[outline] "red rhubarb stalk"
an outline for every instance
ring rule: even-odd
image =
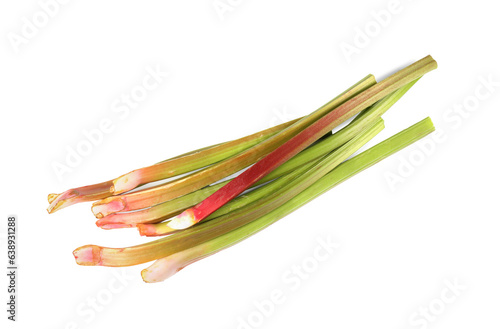
[[[271,137],[252,147],[231,157],[188,175],[160,185],[123,195],[109,197],[94,203],[92,207],[93,214],[99,219],[114,213],[135,210],[150,207],[195,191],[211,184],[237,172],[253,164],[267,154],[327,113],[338,107],[338,106],[376,83],[375,78],[369,75],[335,98],[315,111],[292,124]]]
[[[127,192],[139,186],[199,169],[235,155],[265,140],[292,125],[300,119],[296,119],[239,139],[207,147],[177,156],[163,161],[151,166],[138,169],[130,172],[115,179],[101,183],[71,189],[59,194],[49,194],[48,199],[49,203],[48,212],[51,213],[71,205],[82,202],[99,200],[105,198]]]
[[[200,203],[175,217],[167,224],[173,230],[185,229],[199,222],[237,196],[266,175],[288,160],[344,121],[391,93],[437,67],[437,64],[430,55],[403,69],[359,94],[342,104],[334,110],[326,114],[267,155],[227,184]]]

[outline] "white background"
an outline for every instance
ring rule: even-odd
[[[212,1],[68,1],[18,48],[11,43],[13,36],[23,37],[23,26],[42,10],[38,1],[1,1],[0,14],[2,40],[0,67],[2,125],[1,166],[2,265],[6,263],[5,238],[7,214],[19,216],[19,266],[18,323],[7,321],[2,301],[2,322],[13,328],[142,328],[149,326],[176,328],[237,328],[240,320],[260,320],[260,328],[462,328],[499,326],[500,288],[498,201],[498,128],[500,91],[498,10],[492,1],[401,1],[382,27],[371,14],[389,9],[391,1],[290,1],[222,0],[232,10],[219,14]],[[418,155],[419,145],[414,145],[358,175],[245,242],[186,268],[161,284],[144,284],[140,277],[141,265],[126,269],[76,266],[71,252],[85,243],[121,247],[148,241],[133,230],[104,231],[96,228],[89,204],[79,204],[48,216],[46,194],[106,180],[124,173],[197,148],[233,139],[311,112],[370,72],[379,79],[431,53],[440,67],[426,76],[384,116],[387,127],[370,145],[380,141],[430,115],[443,137],[427,137],[434,150],[418,160],[410,174],[400,175],[401,164]],[[115,128],[60,180],[53,169],[54,162],[64,163],[69,149],[86,139],[82,131],[96,129],[103,118],[109,118]],[[112,103],[141,83],[149,66],[170,73],[125,119],[112,110]],[[341,245],[294,290],[283,278],[292,267],[310,259],[320,239],[330,238]],[[255,304],[269,298],[276,288],[284,294],[284,301],[263,315]],[[498,85],[486,96],[480,80],[492,79]],[[358,47],[355,54],[346,57],[341,48],[342,43]],[[465,103],[468,107],[463,118],[452,110]],[[360,45],[359,32],[368,28],[371,35]],[[391,186],[386,177],[398,174],[401,182]],[[460,285],[457,297],[447,287],[455,282]],[[5,275],[0,300],[7,299]],[[483,99],[475,103],[477,87],[483,92]],[[420,315],[429,308],[427,319]]]

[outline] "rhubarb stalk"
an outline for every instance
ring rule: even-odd
[[[378,118],[382,115],[406,93],[417,81],[417,79],[404,86],[378,102],[360,114],[348,125],[334,134],[327,137],[298,154],[266,176],[254,185],[260,185],[292,171],[338,147],[354,137],[360,130],[369,125],[373,124],[374,120]],[[180,213],[184,210],[200,202],[229,182],[225,181],[199,190],[178,198],[156,205],[152,207],[132,212],[111,214],[100,219],[95,224],[103,229],[126,228],[133,227],[141,223],[157,223]],[[218,210],[214,214],[222,214]],[[245,197],[248,202],[248,196]],[[208,217],[213,217],[213,214]]]
[[[173,275],[188,265],[234,245],[257,233],[305,204],[351,177],[375,164],[425,136],[434,130],[431,119],[427,118],[422,121],[401,132],[343,163],[305,190],[283,205],[254,221],[237,229],[204,243],[199,244],[192,247],[158,260],[141,272],[143,280],[150,283],[162,281]]]
[[[113,213],[141,209],[155,205],[192,192],[207,186],[251,165],[264,156],[281,145],[318,119],[338,106],[369,87],[375,84],[375,80],[373,76],[369,75],[340,95],[314,112],[302,118],[285,129],[256,145],[230,158],[219,162],[192,174],[155,187],[123,195],[109,197],[94,203],[92,207],[93,212],[98,219]]]
[[[154,165],[135,170],[112,180],[97,184],[71,189],[60,194],[49,194],[48,198],[49,204],[48,212],[51,213],[76,203],[88,201],[94,201],[129,191],[141,185],[168,178],[207,166],[230,157],[263,141],[295,123],[300,119],[296,119],[236,140],[207,147],[165,160]]]
[[[334,110],[325,115],[264,157],[223,187],[195,206],[186,210],[172,219],[167,225],[173,230],[185,229],[199,222],[244,191],[267,174],[282,164],[338,125],[391,93],[437,67],[437,63],[428,55],[421,60],[403,69],[371,87],[344,103]]]
[[[383,122],[380,118],[375,124],[333,152],[318,161],[304,173],[293,180],[279,190],[260,199],[248,205],[200,225],[194,226],[189,229],[177,232],[173,235],[146,244],[125,248],[108,248],[92,245],[83,246],[74,251],[74,256],[79,265],[124,266],[134,265],[165,257],[171,254],[191,247],[195,244],[203,243],[246,224],[262,216],[277,207],[283,204],[308,187],[347,158],[378,133],[383,127]]]

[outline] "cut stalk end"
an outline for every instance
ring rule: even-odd
[[[178,272],[181,268],[172,265],[170,261],[169,257],[155,261],[150,267],[146,268],[141,271],[141,276],[144,282],[149,283],[156,283],[161,282],[169,278]]]
[[[102,247],[97,246],[93,245],[87,245],[74,249],[73,254],[78,265],[91,266],[100,265],[101,261],[101,255]]]
[[[92,211],[96,218],[100,219],[104,217],[115,213],[121,211],[125,210],[126,206],[125,201],[119,198],[120,199],[111,199],[113,200],[109,201],[106,199],[104,199],[94,203],[92,206]]]
[[[49,194],[48,198],[49,202],[49,206],[47,209],[48,213],[50,214],[56,211],[64,208],[71,205],[79,202],[77,198],[79,194],[74,190],[69,190],[59,194]]]
[[[49,206],[46,210],[51,213],[77,203],[89,201],[93,201],[105,198],[111,196],[112,194],[110,190],[112,182],[108,181],[102,183],[86,186],[81,187],[68,190],[60,194],[55,194],[53,193],[48,195]]]
[[[167,257],[156,260],[153,264],[141,271],[141,276],[144,282],[149,283],[154,283],[161,282],[169,278],[187,266],[201,259],[207,257],[205,256],[199,257],[205,253],[207,248],[203,245],[180,252]]]
[[[197,223],[198,223],[198,221],[192,209],[188,209],[176,216],[169,221],[167,225],[170,228],[174,230],[182,230],[192,226],[193,225]]]
[[[52,193],[48,195],[48,200],[49,204],[57,198],[59,194]]]
[[[141,236],[153,237],[169,235],[179,230],[178,229],[174,229],[170,227],[167,225],[145,224],[137,224],[136,226]]]

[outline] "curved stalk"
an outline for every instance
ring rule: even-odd
[[[89,201],[94,201],[129,191],[139,186],[156,181],[165,179],[207,166],[237,154],[259,143],[292,125],[300,119],[296,119],[236,140],[235,140],[206,147],[193,151],[165,160],[154,165],[135,170],[112,180],[101,183],[71,189],[59,194],[49,194],[48,198],[49,204],[47,211],[51,213],[77,203]]]

